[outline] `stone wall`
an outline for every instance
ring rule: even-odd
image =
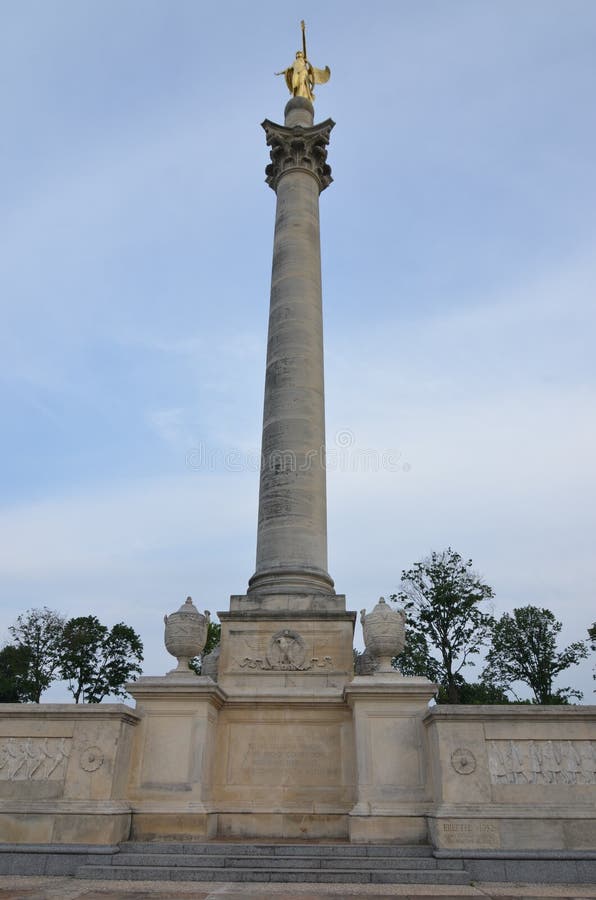
[[[132,688],[137,701],[137,710],[121,705],[0,705],[0,843],[111,845],[127,838],[201,840],[219,837],[345,839],[357,842],[433,843],[440,852],[591,851],[596,845],[596,707],[427,707],[433,686],[424,680],[387,676],[358,676],[342,690],[309,695],[301,688],[272,690],[251,699],[244,694],[231,695],[206,677],[141,678]]]
[[[131,807],[128,798],[128,778],[133,734],[140,718],[135,711],[122,704],[87,705],[61,704],[0,704],[0,841],[11,843],[74,843],[113,844],[127,837],[130,829]]]
[[[454,707],[440,706],[429,710],[425,717],[433,775],[435,803],[429,815],[430,834],[436,847],[501,850],[558,849],[592,850],[596,845],[596,707],[567,706],[468,706]]]

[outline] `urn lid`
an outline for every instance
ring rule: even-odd
[[[196,607],[195,607],[191,597],[189,595],[181,606],[176,612],[177,613],[196,615],[200,615],[200,614]]]
[[[379,600],[372,610],[368,613],[363,609],[360,616],[363,627],[368,629],[380,625],[387,626],[391,623],[402,622],[402,627],[405,620],[405,611],[401,608],[391,608],[387,603],[384,597],[380,597]]]
[[[386,601],[384,597],[380,597],[378,602],[367,616],[367,618],[372,616],[376,618],[389,616],[392,617],[394,613],[394,610],[390,608]]]
[[[167,626],[170,621],[183,623],[185,620],[189,626],[191,622],[207,626],[210,622],[210,612],[206,610],[204,615],[199,612],[193,603],[190,595],[179,609],[169,615],[164,615],[164,622]]]

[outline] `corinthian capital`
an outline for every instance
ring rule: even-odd
[[[262,124],[266,134],[266,142],[271,147],[270,154],[271,162],[266,168],[266,182],[275,192],[281,176],[292,171],[305,171],[314,176],[319,185],[319,190],[323,191],[332,181],[331,168],[327,163],[327,147],[330,137],[330,133],[335,123],[329,119],[322,123],[311,127],[293,126],[294,127],[281,126],[266,119]]]

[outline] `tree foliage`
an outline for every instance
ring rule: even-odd
[[[482,681],[495,685],[515,695],[512,684],[520,682],[530,687],[534,696],[533,702],[541,704],[568,703],[570,698],[581,699],[582,693],[567,687],[553,690],[554,679],[561,673],[587,656],[588,651],[584,641],[574,642],[561,651],[557,651],[557,638],[562,628],[562,623],[558,621],[550,610],[529,605],[513,610],[512,614],[506,613],[493,625],[492,644],[486,659],[486,666],[482,676]]]
[[[472,570],[472,560],[464,561],[461,556],[450,548],[441,552],[432,552],[430,556],[416,563],[410,570],[402,572],[400,590],[390,598],[401,601],[408,615],[409,629],[407,633],[409,643],[417,642],[416,653],[424,652],[420,638],[424,639],[428,648],[435,648],[438,653],[438,681],[445,686],[448,703],[459,703],[460,685],[457,677],[464,666],[473,664],[471,657],[479,653],[486,640],[494,619],[480,608],[480,604],[492,598],[493,590]]]
[[[440,553],[434,552],[408,570],[402,572],[400,588],[390,599],[402,601],[408,617],[408,643],[415,643],[416,653],[425,652],[420,638],[424,639],[427,649],[434,648],[438,653],[436,680],[444,685],[450,703],[459,703],[459,685],[457,676],[465,665],[473,665],[470,657],[478,653],[485,642],[493,621],[492,616],[480,609],[480,604],[493,596],[493,590],[472,570],[472,559],[466,561],[449,547]]]
[[[28,647],[24,645],[6,645],[0,652],[0,702],[21,703],[31,699],[28,680],[28,676],[30,665],[31,655]]]
[[[221,638],[221,624],[210,621],[208,625],[206,644],[201,654],[193,658],[189,663],[189,667],[199,676],[202,672],[202,661],[204,657],[215,649],[219,645]]]
[[[60,654],[59,650],[63,632],[65,620],[59,613],[45,607],[31,609],[18,617],[15,624],[8,628],[17,648],[26,648],[28,659],[27,671],[25,675],[20,674],[17,690],[20,692],[22,699],[39,702],[42,694],[57,677],[60,661]],[[21,660],[25,655],[21,654]]]
[[[406,625],[407,638],[403,651],[392,659],[392,666],[400,671],[405,676],[423,676],[436,683],[440,682],[442,674],[440,662],[431,655],[425,635],[409,627],[409,621],[407,618]]]
[[[596,621],[588,629],[588,634],[590,645],[592,651],[596,651]],[[593,677],[596,681],[596,665],[594,671]]]
[[[510,701],[505,691],[499,686],[482,682],[477,682],[469,683],[458,676],[459,701],[461,704],[474,705],[485,705],[508,704]],[[437,699],[438,704],[449,702],[447,692],[443,686],[441,686]]]
[[[392,660],[392,665],[404,675],[409,676],[422,676],[438,684],[439,688],[436,697],[436,703],[441,704],[450,703],[447,683],[442,683],[443,673],[441,665],[437,659],[431,654],[427,643],[423,635],[410,630],[404,651]],[[455,676],[458,692],[458,703],[463,704],[485,705],[508,704],[510,700],[504,690],[497,686],[481,682],[467,683],[459,672]]]
[[[142,672],[140,664],[143,659],[143,646],[140,638],[132,628],[120,622],[111,629],[101,624],[96,616],[85,616],[70,619],[64,627],[60,651],[60,676],[69,682],[68,687],[76,702],[99,703],[106,695],[126,696],[124,684]]]

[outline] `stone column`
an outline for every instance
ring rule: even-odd
[[[266,181],[277,194],[264,407],[256,570],[249,583],[249,594],[306,593],[333,594],[333,582],[327,571],[327,545],[323,352],[319,210],[319,194],[332,182],[326,147],[334,124],[330,119],[313,127],[313,106],[307,99],[296,97],[286,105],[284,127],[266,120],[263,124],[272,162],[266,169]]]

